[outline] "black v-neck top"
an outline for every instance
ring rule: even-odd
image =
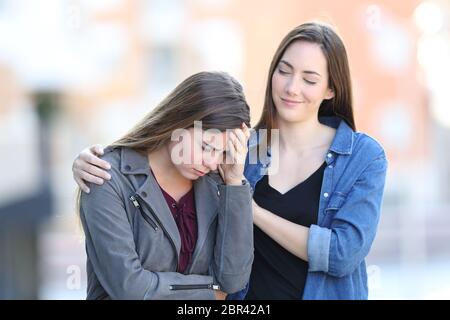
[[[246,299],[302,299],[308,268],[308,263],[304,261],[287,251],[254,225],[254,235],[255,255],[251,273],[249,290]],[[324,170],[326,165],[325,161],[321,167],[305,180],[283,194],[270,186],[267,174],[255,185],[254,200],[258,205],[283,218],[295,223],[308,227],[312,224],[317,224],[319,202]]]

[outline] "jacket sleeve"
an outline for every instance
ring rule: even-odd
[[[337,211],[330,227],[326,228],[311,224],[308,241],[308,249],[309,271],[313,272],[320,271],[336,277],[343,277],[349,275],[360,265],[367,255],[375,237],[380,215],[380,209],[383,196],[387,166],[387,162],[384,153],[369,163],[369,164],[356,181],[341,207]]]
[[[234,293],[244,288],[249,280],[253,259],[253,233],[252,200],[250,185],[247,183],[241,186],[227,185],[219,185],[219,195],[220,193],[218,220],[218,228],[214,250],[213,269],[212,267],[213,274],[220,286],[222,291],[229,293]]]
[[[112,299],[215,299],[214,291],[210,289],[182,290],[170,290],[169,285],[174,284],[213,284],[213,276],[197,275],[185,275],[174,272],[154,272],[144,269],[137,253],[131,226],[128,220],[123,200],[119,195],[118,189],[111,180],[100,186],[91,185],[91,192],[87,194],[83,193],[80,200],[80,215],[86,238],[86,251],[95,273],[103,288]]]

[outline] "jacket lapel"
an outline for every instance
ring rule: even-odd
[[[146,204],[152,208],[155,215],[162,225],[163,229],[166,231],[173,242],[177,251],[177,255],[179,256],[181,248],[181,240],[178,229],[176,223],[161,191],[160,188],[150,171],[147,178],[137,191],[141,198]]]
[[[150,170],[148,161],[146,156],[128,148],[123,148],[122,153],[121,170],[124,174],[143,175],[146,177],[143,183],[138,186],[136,192],[145,203],[146,206],[149,206],[176,247],[178,257],[181,251],[181,238],[175,221],[156,180]],[[200,178],[194,182],[195,203],[197,219],[198,236],[192,259],[191,268],[194,264],[196,258],[203,247],[206,240],[209,228],[215,217],[217,216],[219,203],[218,187],[223,181],[217,173],[211,173]],[[145,214],[150,214],[148,210],[144,210]]]

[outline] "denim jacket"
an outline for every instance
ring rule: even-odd
[[[321,191],[317,224],[310,225],[307,248],[309,269],[302,299],[368,299],[367,275],[365,260],[375,237],[379,220],[387,167],[386,155],[382,147],[372,138],[365,134],[353,131],[346,122],[336,117],[321,117],[319,122],[337,129],[335,137],[325,158],[327,164],[324,173]],[[267,156],[259,157],[254,165],[246,161],[245,175],[254,190],[256,183],[266,174],[269,167],[271,158],[269,149]],[[258,136],[255,132],[249,140],[249,154],[259,145]],[[229,299],[243,299],[249,286],[241,291],[230,296]]]

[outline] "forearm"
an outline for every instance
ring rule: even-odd
[[[269,211],[258,206],[254,207],[254,224],[275,241],[285,249],[294,255],[305,261],[308,261],[308,252],[307,248],[309,232],[309,228],[294,223],[278,216]]]
[[[212,300],[216,299],[215,291],[209,286],[216,285],[215,284],[212,276],[202,275],[193,275],[195,274],[186,275],[174,272],[155,272],[159,281],[151,290],[151,299],[155,299],[197,300],[197,299],[204,300]],[[188,289],[190,287],[193,289]]]
[[[241,290],[248,281],[250,275],[253,258],[253,228],[250,185],[240,185],[238,186],[229,186],[222,185],[219,187],[220,197],[216,243],[214,251],[214,258],[213,271],[216,278],[225,292],[231,293]]]
[[[85,234],[87,255],[89,264],[98,281],[111,299],[131,299],[135,300],[162,299],[214,299],[214,291],[207,286],[215,284],[211,275],[185,275],[174,272],[154,272],[143,267],[141,260],[136,250],[136,245],[130,223],[128,220],[124,205],[119,196],[115,193],[111,182],[107,182],[104,186],[93,186],[90,194],[82,194],[80,201],[80,216]],[[191,285],[200,286],[199,290],[195,288],[188,290],[174,290],[171,285]]]
[[[215,292],[212,288],[213,282],[213,276],[197,275],[186,275],[174,272],[153,272],[145,270],[141,270],[142,275],[140,277],[142,281],[134,281],[132,276],[126,278],[126,272],[122,273],[123,278],[109,279],[109,283],[105,283],[104,287],[112,299],[117,299],[126,300],[131,299],[136,300],[161,300],[159,299],[182,300],[200,299],[215,300]],[[153,281],[146,281],[148,278],[153,278]],[[131,281],[125,281],[125,279],[132,279]]]
[[[100,241],[98,237],[93,237],[87,230],[86,237],[86,243],[88,259],[91,266],[98,280],[104,289],[112,299],[128,300],[175,299],[214,299],[214,291],[207,286],[216,284],[212,276],[208,275],[197,275],[193,274],[187,275],[175,272],[155,272],[143,268],[137,254],[132,248],[123,246],[117,251],[112,250],[105,242]],[[170,286],[177,286],[194,285],[195,287],[189,290],[180,290]]]

